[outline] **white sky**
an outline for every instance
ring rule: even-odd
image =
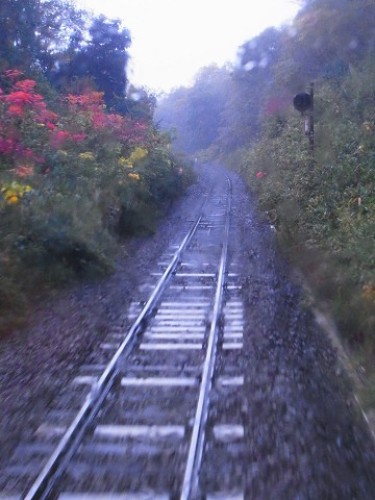
[[[131,57],[128,74],[131,83],[149,88],[154,91],[167,91],[174,87],[191,84],[194,76],[201,67],[214,63],[221,65],[227,62],[234,62],[237,50],[241,44],[257,35],[269,26],[278,26],[292,19],[297,12],[299,2],[295,0],[106,0],[77,0],[77,4],[88,10],[92,10],[97,14],[102,13],[110,18],[120,18],[131,34],[132,44],[129,50]]]

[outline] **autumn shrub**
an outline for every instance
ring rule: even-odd
[[[29,79],[16,70],[11,70],[0,76],[0,262],[5,263],[1,269],[2,282],[0,304],[0,314],[10,313],[9,303],[17,304],[16,295],[22,302],[37,289],[68,283],[73,279],[101,276],[112,269],[120,236],[143,232],[155,226],[157,215],[169,200],[181,193],[189,179],[188,169],[174,159],[165,141],[152,124],[107,111],[101,93],[92,90],[82,95],[56,96],[56,101],[51,100],[48,107],[35,80]],[[18,308],[18,317],[23,316]]]
[[[120,216],[118,227],[120,234],[132,234],[140,230],[145,233],[154,231],[156,221],[174,199],[178,197],[193,180],[191,169],[183,168],[183,163],[173,156],[167,147],[161,143],[149,151],[139,148],[135,149],[128,161],[122,163],[127,170],[128,182],[121,184],[119,190],[121,202]]]

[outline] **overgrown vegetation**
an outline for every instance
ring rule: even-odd
[[[169,134],[161,132],[153,122],[154,97],[142,89],[131,88],[125,95],[127,48],[130,40],[128,32],[119,24],[101,18],[94,20],[90,31],[91,41],[83,43],[76,31],[72,16],[75,11],[68,3],[38,2],[24,2],[20,11],[20,2],[8,0],[0,6],[9,19],[2,34],[5,43],[0,51],[0,333],[4,333],[21,324],[30,299],[37,292],[68,283],[78,278],[95,278],[111,271],[122,238],[138,233],[149,233],[154,230],[157,219],[175,197],[179,196],[192,180],[192,170],[171,152]],[[48,9],[57,9],[61,17],[56,18],[55,32],[33,30],[48,14]],[[19,34],[18,15],[22,19],[29,10],[35,23],[28,33]],[[71,39],[65,42],[60,35],[69,26]],[[83,14],[75,15],[84,31]],[[65,64],[56,64],[64,59]],[[122,78],[116,76],[120,71]]]
[[[270,117],[265,121],[262,138],[251,151],[244,151],[240,159],[242,172],[257,194],[260,205],[278,230],[280,242],[288,256],[299,265],[313,286],[319,299],[329,303],[337,318],[340,330],[350,346],[375,356],[375,285],[374,281],[375,269],[374,251],[375,247],[375,201],[374,197],[375,179],[374,165],[375,155],[374,116],[370,117],[367,111],[363,113],[363,103],[375,94],[375,86],[368,86],[367,73],[375,69],[368,65],[360,70],[347,75],[340,88],[332,89],[331,84],[323,83],[319,88],[319,110],[316,114],[316,137],[318,145],[313,158],[306,140],[301,142],[302,120],[292,112],[285,115],[282,124],[279,117]],[[265,175],[257,178],[259,168]],[[353,83],[356,88],[356,97],[353,91]]]
[[[177,126],[180,136],[179,145],[186,147],[190,153],[203,159],[219,158],[241,173],[257,196],[260,207],[275,226],[280,246],[293,264],[300,268],[317,298],[333,313],[346,346],[367,371],[367,378],[370,388],[375,356],[375,31],[375,4],[364,0],[306,0],[292,25],[278,30],[272,28],[240,47],[238,66],[229,69],[205,68],[214,79],[211,95],[223,96],[217,113],[217,102],[211,114],[210,99],[198,109],[199,113],[216,118],[215,138],[202,150],[199,143],[194,144],[186,119],[191,115],[195,94],[200,87],[199,77],[196,85],[190,89],[178,90],[165,98],[160,107],[159,116],[168,126]],[[297,92],[309,92],[310,82],[315,83],[315,149],[313,155],[303,131],[303,119],[291,104]],[[175,101],[179,108],[178,120],[170,113]],[[222,90],[218,91],[218,74],[221,80]],[[205,120],[199,115],[197,119],[201,125]]]

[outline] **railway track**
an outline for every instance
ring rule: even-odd
[[[246,436],[246,420],[243,414],[244,361],[242,352],[244,319],[241,292],[241,276],[235,252],[231,251],[231,186],[228,178],[226,184],[218,182],[205,200],[196,220],[187,222],[176,231],[176,242],[166,250],[154,272],[135,294],[134,300],[123,318],[123,324],[114,326],[106,339],[66,390],[45,421],[40,425],[31,441],[21,443],[10,460],[4,476],[0,481],[0,498],[51,499],[111,498],[138,499],[243,499],[245,490]]]

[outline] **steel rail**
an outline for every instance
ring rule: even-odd
[[[203,451],[205,429],[205,425],[207,420],[209,399],[208,395],[212,385],[215,357],[217,348],[218,326],[222,305],[222,298],[224,286],[228,248],[230,219],[231,199],[231,183],[229,178],[227,178],[228,188],[228,201],[226,209],[226,213],[223,243],[214,302],[213,313],[210,329],[206,356],[203,369],[199,395],[190,444],[183,482],[181,492],[180,500],[188,500],[196,495],[198,487],[199,472]]]
[[[81,408],[59,442],[45,465],[24,497],[25,500],[42,500],[50,498],[51,491],[60,477],[64,472],[69,461],[79,445],[82,438],[98,412],[103,401],[114,383],[118,370],[119,359],[132,344],[147,319],[151,314],[156,303],[176,268],[183,252],[195,233],[203,217],[202,211],[207,199],[207,197],[202,205],[200,214],[179,246],[167,268],[158,282],[146,304],[132,325],[125,338],[113,356],[99,379],[90,392]]]

